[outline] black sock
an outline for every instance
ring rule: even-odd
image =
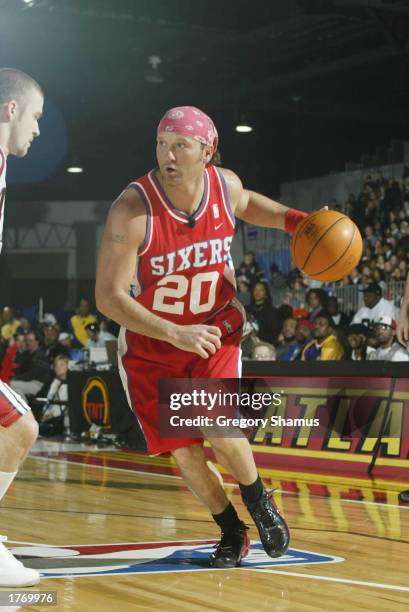
[[[238,483],[240,488],[243,501],[246,505],[251,504],[257,502],[260,498],[262,494],[264,487],[259,475],[258,474],[256,481],[249,485],[245,485]]]
[[[215,522],[218,524],[222,531],[231,531],[237,528],[242,526],[242,524],[233,505],[232,505],[230,501],[224,511],[218,514],[212,516]]]

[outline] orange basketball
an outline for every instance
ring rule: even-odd
[[[298,226],[292,238],[291,249],[293,261],[298,268],[311,278],[322,281],[337,281],[349,274],[359,263],[362,253],[362,240],[359,230],[353,221],[340,212],[329,210],[319,210],[307,216]]]

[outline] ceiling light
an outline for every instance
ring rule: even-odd
[[[248,121],[242,121],[235,127],[235,131],[241,133],[248,133],[253,131],[253,128],[246,122]]]
[[[83,168],[79,166],[71,166],[67,168],[67,172],[70,173],[76,174],[77,173],[81,173],[83,172]]]

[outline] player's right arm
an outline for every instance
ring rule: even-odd
[[[95,296],[97,308],[105,315],[131,331],[159,340],[166,341],[180,349],[192,352],[206,358],[220,347],[220,331],[218,327],[206,325],[179,325],[158,316],[133,299],[128,292],[137,266],[137,249],[144,241],[146,225],[146,209],[138,193],[132,188],[123,192],[111,207],[105,228],[98,259]]]
[[[397,331],[397,337],[399,342],[404,345],[409,346],[409,274],[408,274],[405,285],[404,294],[402,300]]]

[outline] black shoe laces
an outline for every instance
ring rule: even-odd
[[[243,543],[238,541],[249,528],[245,524],[241,528],[234,531],[221,531],[221,538],[219,542],[213,546],[217,552],[233,552],[235,545],[241,544]]]
[[[252,505],[252,514],[262,517],[263,516],[271,518],[275,521],[279,513],[274,504],[273,498],[273,494],[275,489],[263,492],[262,496],[259,501]]]

